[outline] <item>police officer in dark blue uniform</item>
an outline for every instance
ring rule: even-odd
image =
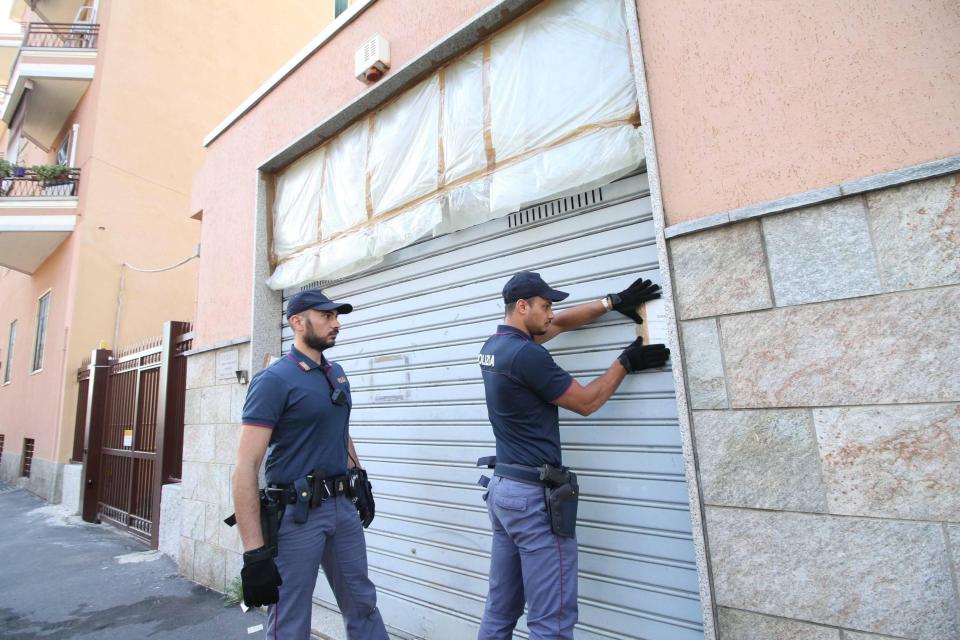
[[[287,317],[296,337],[288,354],[257,374],[251,382],[246,399],[233,486],[236,519],[245,551],[241,576],[247,605],[269,604],[267,638],[271,640],[309,640],[312,596],[320,565],[334,592],[350,640],[388,640],[376,600],[376,589],[368,577],[363,527],[373,518],[373,504],[366,477],[360,466],[347,428],[351,406],[349,383],[341,366],[327,360],[323,352],[334,345],[340,327],[339,316],[353,311],[350,304],[333,302],[317,288],[296,293],[288,302]],[[266,490],[258,492],[258,470],[266,452]]]
[[[660,287],[640,278],[624,291],[553,314],[552,304],[565,299],[569,294],[550,288],[537,273],[526,271],[515,274],[502,289],[507,314],[495,334],[486,341],[478,358],[484,382],[488,413],[496,440],[496,459],[481,459],[480,464],[495,467],[493,480],[488,480],[486,499],[493,532],[488,597],[478,636],[478,640],[509,640],[524,607],[528,605],[527,624],[531,640],[571,639],[577,618],[577,548],[575,529],[578,490],[576,474],[562,465],[558,420],[558,406],[586,416],[593,413],[609,399],[628,373],[651,367],[663,367],[670,354],[665,345],[642,345],[640,338],[628,346],[603,374],[584,387],[557,365],[542,344],[562,332],[578,328],[614,309],[640,323],[635,307],[660,295]]]

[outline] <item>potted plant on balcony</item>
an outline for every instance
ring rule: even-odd
[[[68,173],[69,169],[66,165],[57,164],[55,165],[33,165],[31,169],[41,181],[45,184],[52,182],[59,181]]]
[[[37,177],[46,195],[73,195],[73,183],[69,178],[69,167],[65,165],[58,164],[54,165],[33,165],[31,169]],[[56,187],[61,187],[54,192],[48,191]]]
[[[5,159],[0,158],[0,177],[5,178],[9,177],[14,174],[16,167],[13,163],[10,162]]]

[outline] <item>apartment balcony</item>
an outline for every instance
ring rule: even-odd
[[[8,127],[19,109],[23,110],[22,133],[45,150],[51,147],[93,79],[96,63],[99,25],[84,23],[29,23],[18,53],[13,64],[7,90],[7,98],[0,112],[0,118]]]
[[[44,178],[27,169],[23,174],[0,178],[0,265],[27,274],[35,272],[72,232],[76,226],[77,195],[80,173],[79,169],[71,169],[64,175],[54,178]]]

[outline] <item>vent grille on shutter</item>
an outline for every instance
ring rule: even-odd
[[[535,205],[508,215],[508,227],[512,228],[532,223],[558,215],[588,207],[603,202],[603,196],[601,187],[589,191]]]

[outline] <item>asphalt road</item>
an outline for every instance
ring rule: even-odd
[[[78,516],[66,517],[59,506],[50,506],[30,493],[0,483],[0,638],[8,640],[126,640],[142,638],[160,640],[264,639],[264,630],[250,630],[265,623],[265,617],[256,609],[243,613],[238,606],[224,607],[219,594],[179,577],[172,559],[149,551],[145,545],[107,525],[84,524]]]

